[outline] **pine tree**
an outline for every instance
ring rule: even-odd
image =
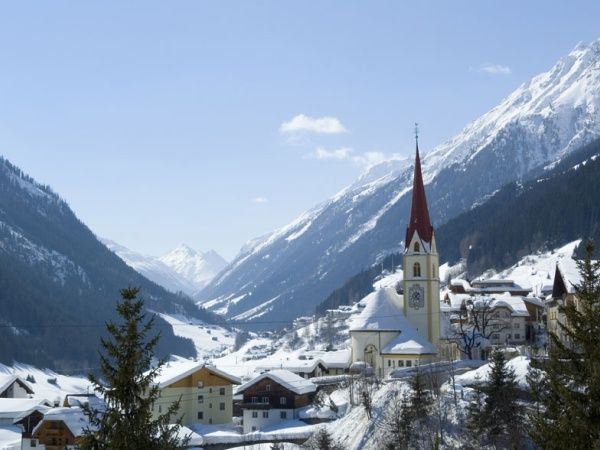
[[[309,450],[341,450],[341,446],[336,442],[325,428],[320,428],[304,445],[303,447]]]
[[[482,389],[486,395],[482,411],[481,424],[493,441],[509,439],[513,445],[517,445],[520,435],[520,428],[522,424],[523,408],[518,402],[518,393],[515,372],[507,366],[505,358],[502,352],[496,350],[492,355],[490,366],[491,371],[487,382]]]
[[[412,413],[408,396],[404,395],[401,400],[396,399],[392,406],[384,417],[383,426],[385,434],[385,446],[386,450],[407,450],[411,444],[414,438],[414,417]]]
[[[560,330],[567,340],[563,341],[557,335],[551,334],[551,345],[549,359],[542,366],[545,373],[544,382],[545,394],[542,398],[543,414],[535,415],[531,418],[534,426],[533,439],[541,447],[547,449],[560,449],[564,448],[583,449],[600,448],[600,345],[598,341],[600,334],[600,315],[598,311],[600,304],[600,262],[593,261],[594,246],[591,242],[586,245],[586,258],[577,262],[582,281],[574,288],[578,303],[570,302],[559,308],[566,318],[566,323],[559,323]]]
[[[412,414],[415,420],[420,422],[426,419],[429,415],[433,402],[431,394],[426,388],[424,377],[420,370],[417,370],[416,375],[411,379],[410,384],[411,389],[410,404]]]
[[[176,437],[180,427],[180,419],[173,424],[172,418],[179,408],[179,400],[172,404],[165,413],[154,419],[152,417],[153,408],[159,394],[158,387],[153,383],[163,362],[153,369],[151,366],[155,348],[160,338],[160,333],[148,338],[154,323],[153,317],[148,321],[143,311],[144,301],[138,297],[139,289],[129,288],[121,291],[121,300],[117,306],[117,311],[122,320],[119,324],[112,322],[107,323],[108,339],[101,338],[101,344],[105,353],[100,355],[102,379],[107,383],[102,383],[96,375],[90,373],[89,378],[95,389],[105,400],[106,406],[100,410],[88,405],[84,410],[91,424],[84,432],[84,438],[80,448],[84,450],[136,450],[140,449],[159,450],[179,449],[185,444]]]

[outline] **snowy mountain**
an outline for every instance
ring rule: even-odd
[[[188,317],[209,322],[215,319],[213,315],[199,309],[187,298],[170,293],[142,276],[126,264],[99,241],[89,228],[78,219],[65,201],[48,187],[40,184],[4,159],[0,158],[0,362],[10,363],[14,360],[57,369],[88,368],[95,367],[98,360],[99,337],[104,333],[106,321],[115,319],[115,303],[119,297],[119,290],[128,286],[139,286],[149,310],[169,314],[182,314]],[[156,324],[163,328],[159,351],[161,355],[173,352],[187,357],[197,353],[192,342],[175,336],[167,322],[159,317]]]
[[[225,267],[227,263],[219,254],[212,250],[205,253],[198,252],[184,244],[163,256],[157,257],[142,254],[129,249],[109,239],[101,239],[104,244],[121,258],[125,263],[150,280],[172,292],[182,292],[191,296],[200,290]]]
[[[371,265],[386,254],[400,248],[408,214],[412,177],[411,159],[374,167],[358,181],[330,199],[303,214],[288,225],[246,245],[234,261],[196,297],[201,303],[232,318],[243,318],[262,322],[279,321],[312,312],[317,304],[352,275]],[[573,150],[600,136],[600,40],[587,45],[581,44],[548,71],[523,84],[497,106],[467,126],[455,137],[433,149],[422,160],[431,217],[437,227],[481,202],[506,183],[524,178],[531,170],[552,164]]]
[[[227,261],[216,252],[213,249],[203,253],[195,250],[184,244],[181,244],[172,251],[157,259],[181,277],[194,286],[195,293],[204,287],[222,270],[226,267]]]
[[[185,294],[192,295],[199,289],[199,287],[176,272],[156,257],[141,254],[131,250],[115,242],[108,239],[101,239],[102,242],[128,265],[145,277],[168,290],[172,292],[184,292]]]

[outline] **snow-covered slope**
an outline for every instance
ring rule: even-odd
[[[184,244],[181,244],[171,252],[159,258],[160,261],[189,282],[194,284],[196,291],[201,289],[217,275],[227,264],[226,260],[213,250],[205,252],[199,252]]]
[[[125,263],[150,280],[172,292],[182,292],[191,296],[201,289],[221,270],[225,267],[226,261],[213,250],[204,253],[198,252],[183,244],[162,257],[156,257],[142,254],[131,250],[109,239],[101,239],[104,244],[121,258]]]
[[[486,279],[509,279],[521,286],[528,289],[532,289],[532,293],[537,296],[542,296],[544,292],[551,290],[553,284],[557,264],[562,260],[566,258],[572,258],[576,247],[580,244],[581,240],[576,240],[554,250],[533,255],[528,255],[522,258],[518,263],[499,273],[492,271],[486,271],[481,278]]]
[[[373,264],[383,255],[400,248],[408,216],[412,178],[411,160],[400,160],[374,167],[355,183],[282,228],[249,243],[226,269],[210,283],[197,297],[201,303],[210,301],[211,308],[232,317],[241,315],[266,323],[270,320],[279,321],[312,312],[315,306],[352,275]],[[421,160],[432,220],[437,227],[485,199],[493,192],[506,183],[524,178],[531,170],[554,163],[566,154],[600,135],[600,40],[587,45],[580,44],[548,71],[523,84],[497,106],[467,126],[455,137],[435,148]]]

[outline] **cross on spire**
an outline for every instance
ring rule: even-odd
[[[415,129],[414,129],[415,134],[415,138],[417,149],[418,147],[418,140],[419,126],[417,122],[415,122]]]

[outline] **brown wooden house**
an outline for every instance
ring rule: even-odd
[[[310,381],[299,376],[287,370],[274,370],[263,374],[239,387],[236,394],[243,396],[241,407],[243,411],[243,425],[245,433],[259,430],[265,427],[282,421],[296,419],[298,415],[298,409],[310,405],[317,390],[317,386]]]

